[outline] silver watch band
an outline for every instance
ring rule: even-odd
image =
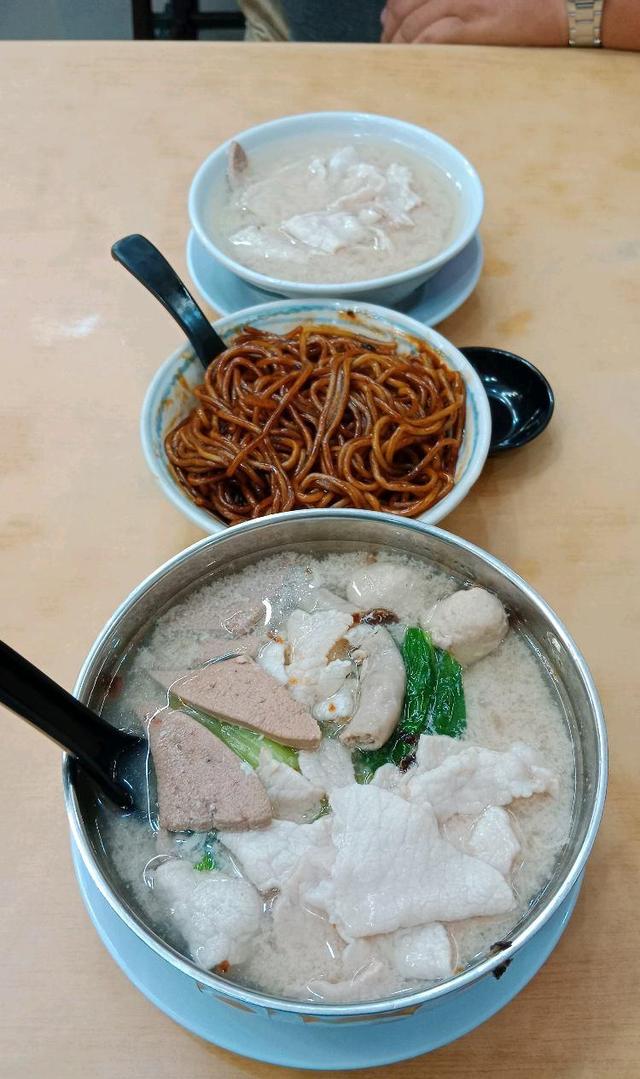
[[[567,0],[569,27],[569,45],[580,47],[597,47],[601,45],[601,25],[604,0]]]

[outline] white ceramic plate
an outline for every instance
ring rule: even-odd
[[[473,292],[478,282],[483,264],[483,246],[477,233],[461,252],[407,298],[393,305],[397,309],[428,326],[435,326],[457,310]],[[186,255],[189,274],[202,298],[222,315],[232,314],[243,308],[272,301],[278,297],[241,279],[216,260],[204,247],[195,232],[191,231],[187,243]]]
[[[491,418],[487,396],[479,376],[461,353],[439,333],[400,313],[371,304],[350,301],[349,312],[355,313],[359,327],[369,335],[387,338],[395,331],[422,340],[439,354],[450,368],[460,371],[466,385],[467,409],[464,434],[456,470],[456,481],[451,491],[418,519],[427,524],[436,524],[457,506],[479,477],[488,453],[491,431]],[[148,466],[166,497],[189,519],[207,533],[212,534],[226,527],[226,523],[208,511],[195,504],[174,478],[164,450],[164,439],[169,430],[190,411],[194,404],[193,389],[203,378],[202,366],[187,343],[163,363],[150,385],[143,404],[140,430],[143,449]],[[230,341],[247,323],[273,333],[284,333],[302,322],[330,325],[353,330],[354,320],[346,316],[344,300],[299,300],[285,299],[239,311],[214,323],[214,327],[225,341]]]

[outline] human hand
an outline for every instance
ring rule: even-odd
[[[568,18],[565,0],[388,0],[381,16],[383,28],[382,43],[435,43],[531,46],[566,46],[568,42]]]

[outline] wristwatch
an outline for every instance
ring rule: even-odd
[[[569,45],[579,47],[597,47],[602,45],[600,33],[604,0],[567,0],[569,27]]]

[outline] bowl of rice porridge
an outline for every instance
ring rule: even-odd
[[[421,127],[388,117],[352,112],[323,112],[286,117],[250,128],[226,141],[203,162],[193,179],[188,200],[192,229],[213,259],[241,278],[276,295],[356,298],[387,303],[397,302],[423,284],[467,245],[479,226],[483,210],[483,188],[474,167],[453,145]]]

